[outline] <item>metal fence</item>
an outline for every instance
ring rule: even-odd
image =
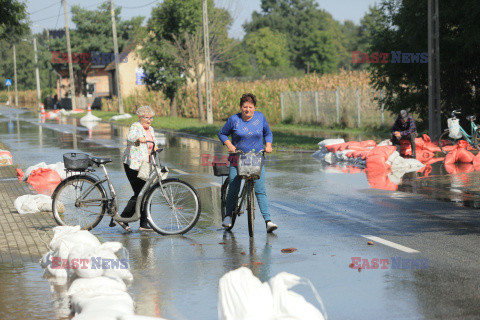
[[[327,126],[337,124],[342,124],[348,127],[358,127],[370,125],[383,125],[386,117],[390,117],[390,113],[384,110],[384,106],[378,102],[383,97],[383,92],[367,89],[345,88],[337,88],[336,90],[326,91],[281,92],[281,110],[282,122],[293,123],[316,124]]]

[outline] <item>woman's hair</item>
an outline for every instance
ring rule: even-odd
[[[254,106],[256,106],[256,102],[257,102],[255,95],[254,95],[251,93],[244,93],[240,99],[240,108],[245,102],[249,102],[253,103]]]
[[[142,117],[145,116],[154,116],[155,114],[154,110],[150,107],[150,106],[146,105],[138,108],[136,112],[137,115]]]

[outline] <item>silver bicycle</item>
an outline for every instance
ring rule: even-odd
[[[114,221],[125,223],[139,221],[142,211],[146,212],[148,222],[155,231],[164,235],[184,234],[193,228],[200,217],[201,207],[200,199],[195,189],[188,183],[175,178],[166,179],[168,169],[162,166],[157,155],[164,149],[160,149],[150,154],[151,172],[137,199],[134,216],[127,218],[121,217],[118,211],[118,200],[115,189],[109,177],[105,164],[113,161],[108,158],[93,157],[83,153],[68,153],[63,155],[66,171],[71,175],[59,184],[52,195],[52,209],[54,218],[58,224],[71,226],[80,225],[82,229],[90,230],[99,224],[105,214],[112,217]],[[101,166],[105,178],[101,178],[94,173],[93,165]],[[155,144],[154,141],[146,141]],[[108,187],[104,186],[105,182]]]

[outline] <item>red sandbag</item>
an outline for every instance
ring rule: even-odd
[[[19,181],[21,181],[24,175],[24,173],[22,169],[18,168],[16,169],[18,180]]]
[[[432,170],[432,166],[430,165],[425,165],[425,166],[415,172],[422,174],[422,172],[424,177],[425,177],[429,176]]]
[[[474,155],[469,151],[465,149],[459,149],[456,155],[456,161],[454,162],[465,163],[472,163],[474,159]]]
[[[425,164],[426,163],[431,160],[434,156],[434,153],[430,151],[423,149],[425,150],[416,149],[416,159]]]
[[[398,189],[398,185],[394,184],[388,177],[389,170],[387,170],[383,172],[377,172],[370,170],[365,170],[367,179],[369,184],[372,188],[386,190],[394,190],[394,191]]]
[[[400,140],[400,154],[403,156],[410,156],[412,155],[412,151],[410,141],[406,140]]]
[[[460,140],[445,157],[445,164],[452,164],[457,162],[461,162],[466,163],[473,162],[473,154],[472,154],[466,150],[466,147],[470,145],[464,140]]]
[[[396,151],[396,146],[377,146],[369,152],[366,158],[366,171],[370,171],[371,173],[376,172],[383,172],[387,171],[390,167],[386,162],[388,158],[392,155],[392,153]]]
[[[56,187],[61,181],[61,178],[57,171],[49,168],[40,168],[32,171],[29,176],[27,180],[38,193],[41,194],[51,195]]]
[[[475,171],[480,171],[480,151],[474,158],[473,163]]]
[[[453,164],[445,164],[445,168],[446,170],[449,174],[466,173],[472,172],[476,169],[474,169],[474,165],[471,163],[455,163]]]
[[[339,151],[342,151],[346,149],[346,147],[347,143],[345,142],[343,143],[336,144],[325,146],[329,152],[337,153],[335,152]]]
[[[360,159],[365,160],[367,156],[370,152],[372,150],[365,150],[367,151],[359,150],[357,151],[353,151],[352,153],[352,157],[357,158],[362,158]]]
[[[363,150],[368,150],[367,147],[364,146],[360,143],[362,142],[354,141],[349,141],[351,142],[347,142],[346,150],[347,149],[354,150],[365,151]]]
[[[360,142],[361,145],[366,148],[371,147],[376,147],[377,145],[375,141],[373,140],[368,140]]]

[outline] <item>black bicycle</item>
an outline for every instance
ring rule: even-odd
[[[253,151],[246,153],[239,151],[233,154],[236,163],[237,173],[244,181],[244,183],[237,201],[234,205],[231,218],[231,227],[227,228],[227,230],[231,230],[235,224],[236,218],[246,212],[247,212],[248,227],[250,237],[253,237],[254,233],[255,207],[254,189],[256,180],[260,178],[261,173],[264,162],[263,149],[257,153]],[[228,193],[229,181],[229,168],[226,163],[213,163],[214,175],[217,176],[227,176],[221,187],[221,210],[222,222],[226,215],[226,198]]]

